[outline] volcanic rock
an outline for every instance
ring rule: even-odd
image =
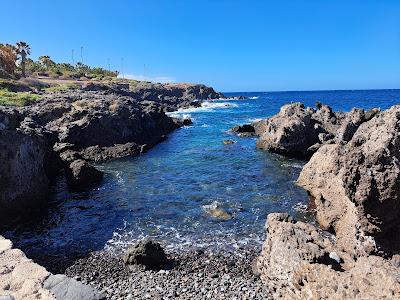
[[[159,269],[163,267],[167,261],[167,258],[163,249],[160,244],[150,240],[142,240],[131,247],[127,250],[124,256],[124,260],[125,264],[130,265],[142,265],[149,269]]]

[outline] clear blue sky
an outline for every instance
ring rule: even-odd
[[[1,0],[0,42],[14,43],[19,40],[27,41],[31,45],[33,58],[47,54],[57,61],[71,61],[71,49],[75,49],[76,60],[80,58],[80,47],[84,46],[83,53],[85,63],[107,67],[108,57],[112,68],[120,70],[122,56],[124,60],[124,74],[132,76],[143,76],[145,63],[147,77],[178,81],[206,83],[221,91],[315,90],[324,89],[400,88],[400,1],[367,1],[250,1],[221,0],[197,1],[185,0],[100,1],[11,1]]]

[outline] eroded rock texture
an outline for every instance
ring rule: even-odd
[[[281,298],[286,299],[397,299],[400,294],[399,272],[398,263],[395,258],[388,260],[378,256],[364,256],[354,261],[349,258],[347,253],[337,251],[333,237],[325,236],[312,225],[291,220],[286,214],[269,214],[267,222],[267,239],[264,244],[262,253],[257,263],[263,281],[268,287],[275,299]]]
[[[346,113],[339,112],[335,113],[329,106],[317,103],[317,108],[306,107],[301,103],[288,104],[283,106],[278,114],[264,120],[254,123],[255,133],[259,138],[256,147],[272,152],[288,156],[292,156],[302,158],[309,158],[324,144],[328,144],[344,142],[350,140],[352,136],[360,125],[370,119],[379,111],[375,109],[367,112],[361,109],[354,109],[350,112]]]
[[[367,113],[361,110],[355,109],[341,117],[332,143],[321,145],[303,169],[298,179],[298,184],[307,190],[321,230],[310,224],[293,221],[285,214],[272,214],[268,217],[267,226],[268,236],[257,264],[264,282],[274,290],[274,297],[302,299],[398,299],[400,295],[400,241],[400,132],[400,106],[394,106],[383,112],[371,111]],[[324,116],[329,117],[329,111]]]

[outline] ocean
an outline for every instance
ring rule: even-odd
[[[183,109],[172,114],[177,117],[191,117],[194,124],[180,129],[169,135],[168,139],[144,154],[102,163],[97,166],[105,172],[104,181],[98,186],[85,192],[73,193],[68,191],[65,180],[61,178],[54,189],[49,208],[38,218],[3,234],[14,241],[16,246],[24,250],[30,258],[40,257],[43,253],[54,258],[69,258],[79,256],[93,250],[120,251],[129,245],[145,237],[150,237],[160,242],[168,251],[180,251],[201,248],[207,251],[232,251],[239,252],[249,247],[260,249],[265,236],[264,225],[268,214],[272,212],[287,212],[299,219],[313,222],[313,216],[306,212],[307,194],[294,184],[305,162],[257,150],[255,138],[240,138],[229,133],[229,129],[236,125],[250,122],[276,114],[282,105],[291,102],[302,102],[312,107],[318,101],[329,105],[335,110],[349,111],[353,107],[385,109],[400,102],[400,90],[356,90],[344,91],[280,92],[226,93],[226,96],[247,96],[246,100],[217,100],[204,103],[200,108]],[[224,212],[227,218],[218,218],[209,213],[215,208]],[[226,145],[222,142],[227,139],[235,140],[234,144]]]

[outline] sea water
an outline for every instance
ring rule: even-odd
[[[100,185],[84,192],[76,193],[69,192],[62,177],[57,184],[48,209],[41,217],[5,233],[32,258],[44,253],[56,258],[71,257],[95,250],[119,251],[140,239],[150,237],[162,243],[169,251],[201,248],[211,251],[240,251],[249,247],[260,248],[265,236],[264,225],[268,214],[272,212],[287,212],[298,218],[312,222],[312,217],[305,212],[307,193],[294,184],[305,162],[257,150],[255,146],[256,138],[240,138],[228,132],[235,125],[251,122],[277,113],[283,104],[299,101],[312,106],[318,101],[330,105],[335,110],[349,111],[354,106],[368,109],[374,107],[385,109],[400,101],[400,90],[368,90],[360,91],[276,92],[226,94],[229,96],[246,95],[246,100],[217,100],[204,103],[200,108],[185,109],[172,113],[173,117],[192,118],[193,125],[179,129],[169,135],[168,139],[142,155],[115,160],[99,164],[98,168],[105,172],[104,180]],[[225,218],[221,218],[212,213],[216,209],[224,213]],[[237,143],[226,145],[222,142],[228,138]]]

